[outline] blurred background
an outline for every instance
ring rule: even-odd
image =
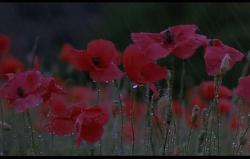
[[[12,41],[11,53],[16,56],[25,61],[31,51],[37,37],[39,37],[37,50],[37,54],[41,59],[44,70],[51,72],[55,66],[61,63],[60,68],[64,68],[66,64],[62,63],[58,57],[61,48],[64,43],[70,43],[77,48],[84,48],[89,41],[98,38],[102,38],[112,40],[120,51],[123,51],[126,46],[131,43],[130,36],[130,32],[159,32],[170,26],[180,24],[195,24],[200,28],[200,32],[206,35],[210,38],[219,38],[225,43],[241,51],[246,54],[249,49],[250,31],[249,32],[250,24],[250,3],[10,3],[0,3],[0,32],[9,35]],[[187,61],[186,69],[186,86],[200,83],[201,81],[211,79],[206,75],[203,57],[203,50],[198,50],[196,55]],[[226,76],[231,78],[224,78],[223,83],[229,87],[233,87],[237,84],[244,62],[235,66]],[[176,79],[178,83],[181,66],[181,61],[177,59],[176,66],[177,74]],[[62,76],[67,77],[64,70],[58,71]],[[171,67],[168,61],[166,61],[167,66]]]

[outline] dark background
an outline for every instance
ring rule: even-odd
[[[21,59],[27,62],[28,55],[32,49],[36,38],[39,37],[37,52],[42,62],[43,69],[47,71],[52,71],[54,66],[61,63],[60,68],[65,68],[65,64],[60,62],[58,56],[63,43],[71,43],[77,48],[84,48],[89,41],[98,38],[102,38],[111,40],[116,44],[118,49],[122,51],[131,42],[130,37],[130,32],[159,32],[172,25],[193,23],[199,27],[201,33],[206,35],[210,38],[219,38],[225,43],[245,53],[249,50],[250,32],[250,3],[10,3],[0,3],[0,32],[9,35],[12,41],[11,53]],[[186,75],[185,80],[186,86],[199,83],[212,78],[206,75],[203,57],[203,50],[199,49],[195,55],[186,63]],[[229,87],[233,87],[238,83],[238,79],[245,61],[236,65],[226,76],[222,82]],[[182,60],[176,60],[176,67],[177,73],[176,80],[177,84],[180,77],[180,73]],[[59,69],[63,77],[67,77],[63,71]],[[166,60],[166,65],[170,67],[170,63]]]

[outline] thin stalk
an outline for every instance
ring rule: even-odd
[[[131,151],[132,155],[134,155],[135,143],[135,139],[134,124],[134,117],[135,107],[134,107],[136,95],[136,91],[135,89],[134,91],[132,87],[132,92],[131,91],[132,95],[132,112],[130,116],[132,117],[130,117],[130,121],[132,132],[132,146]]]
[[[190,154],[189,153],[189,149],[190,143],[192,132],[192,128],[190,128],[189,131],[188,135],[188,139],[186,149],[186,155]]]
[[[153,96],[151,96],[149,107],[149,120],[148,118],[149,122],[150,133],[149,136],[150,134],[149,138],[152,152],[153,155],[155,155],[155,150],[153,140]]]
[[[31,116],[29,110],[26,112],[26,114],[28,122],[28,126],[31,131],[31,139],[32,149],[34,153],[35,154],[36,154],[36,150],[35,146],[36,148],[35,143],[34,137],[33,126]]]
[[[214,100],[214,109],[217,109],[217,136],[216,134],[217,138],[217,153],[219,156],[220,152],[220,129],[219,131],[220,127],[220,118],[219,120],[220,116],[219,111],[217,107],[219,98],[219,88],[221,84],[222,80],[222,76],[220,75],[218,76],[216,76],[215,79],[215,91],[214,95],[215,93]]]
[[[250,127],[248,126],[241,137],[239,138],[245,138],[246,135]],[[239,146],[236,152],[236,156],[238,154],[241,149],[242,145],[243,144],[239,144]]]
[[[1,109],[0,107],[1,111],[0,109],[1,113],[1,125],[2,139],[2,152],[4,156],[5,147],[5,143],[4,130],[4,112],[3,105],[2,101],[0,101],[0,105]]]
[[[123,106],[121,98],[121,95],[119,87],[117,81],[115,81],[115,88],[116,86],[118,96],[119,104],[120,108],[119,106],[120,112],[121,122],[120,127],[121,125],[120,130],[120,146],[121,151],[122,155],[124,152],[123,137],[124,123],[123,107]]]
[[[96,93],[96,105],[98,105],[99,107],[100,101],[100,87],[99,83],[96,83],[97,88]],[[102,155],[102,139],[100,139],[99,146],[99,154]],[[91,152],[92,157],[94,154],[94,147],[90,149],[92,150],[90,150]]]
[[[168,86],[167,90],[168,96],[167,111],[167,119],[165,132],[165,136],[163,146],[163,150],[162,154],[164,155],[166,154],[166,150],[168,138],[169,130],[172,119],[172,95],[173,87],[174,73],[174,69],[169,73],[169,75],[170,73],[169,78],[167,82]]]

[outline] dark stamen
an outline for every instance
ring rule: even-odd
[[[168,30],[166,30],[163,34],[163,38],[165,41],[163,42],[166,42],[170,44],[171,43],[174,41],[174,35]]]
[[[16,92],[19,97],[24,97],[25,95],[24,89],[20,87],[18,87]]]
[[[94,64],[94,65],[99,66],[101,62],[99,57],[94,57],[93,56],[92,61]]]

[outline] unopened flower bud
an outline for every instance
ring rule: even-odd
[[[195,104],[192,110],[192,123],[196,123],[198,116],[200,113],[200,107],[196,105]]]
[[[231,58],[230,58],[229,54],[226,54],[223,58],[221,62],[220,68],[220,72],[223,74],[225,74],[230,68],[230,62]]]

